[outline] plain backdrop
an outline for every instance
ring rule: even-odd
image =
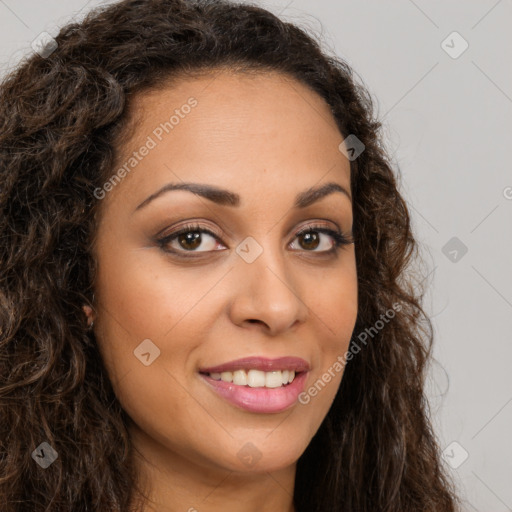
[[[424,273],[428,288],[425,305],[435,328],[434,362],[429,373],[428,388],[434,426],[444,453],[443,462],[455,476],[467,511],[500,512],[512,510],[512,369],[512,172],[509,155],[512,132],[512,2],[504,0],[466,1],[399,0],[394,2],[343,0],[277,0],[254,2],[322,37],[326,49],[348,61],[372,94],[403,193],[410,207],[415,232],[428,266]],[[80,20],[89,9],[113,2],[77,0],[0,0],[0,74],[8,73],[24,55],[32,52],[31,43],[43,30],[55,37],[60,27],[72,19]]]

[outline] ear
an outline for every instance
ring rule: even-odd
[[[84,305],[82,308],[87,317],[88,321],[88,325],[92,324],[94,321],[95,317],[93,309],[89,306]]]

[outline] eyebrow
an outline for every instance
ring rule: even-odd
[[[154,200],[166,193],[175,190],[185,190],[194,193],[211,201],[219,205],[237,207],[241,205],[241,199],[239,195],[233,192],[211,185],[195,183],[169,183],[148,197],[137,206],[135,211],[140,210]],[[317,187],[312,187],[298,194],[295,199],[294,204],[295,209],[305,208],[325,197],[333,193],[338,192],[342,193],[352,202],[351,194],[342,186],[334,182],[330,182]]]

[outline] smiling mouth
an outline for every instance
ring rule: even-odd
[[[200,372],[216,381],[221,381],[239,386],[244,386],[254,388],[277,388],[287,386],[293,382],[296,377],[305,372],[296,372],[292,370],[279,370],[266,372],[254,369],[247,370],[241,369],[233,371],[227,371],[219,373],[213,372]]]

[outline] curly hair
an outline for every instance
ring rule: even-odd
[[[352,133],[366,146],[363,154],[350,162],[358,288],[358,313],[354,333],[362,332],[397,302],[401,309],[345,367],[341,385],[328,413],[297,465],[294,501],[297,512],[378,511],[451,512],[459,502],[444,465],[432,426],[424,385],[433,342],[432,325],[422,307],[423,291],[409,267],[419,246],[412,233],[410,217],[380,135],[381,123],[375,118],[371,95],[344,60],[326,53],[317,37],[257,6],[220,0],[126,0],[91,11],[80,23],[68,23],[55,38],[57,46],[47,57],[35,53],[25,58],[0,84],[0,461],[0,499],[3,511],[135,511],[137,484],[125,411],[117,400],[92,332],[88,331],[82,305],[94,307],[93,286],[96,267],[92,251],[99,218],[99,204],[93,192],[111,176],[119,145],[128,128],[130,99],[145,91],[168,86],[176,78],[223,69],[250,72],[278,71],[307,86],[326,101],[344,139]],[[49,470],[42,471],[30,454],[44,440],[60,454]]]

